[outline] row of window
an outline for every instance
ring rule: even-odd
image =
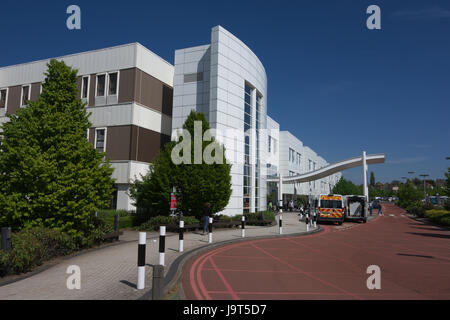
[[[31,90],[31,85],[23,85],[21,89],[20,107],[26,106],[26,101],[30,100]],[[1,88],[0,91],[0,108],[6,108],[7,106],[8,92],[8,88]],[[42,87],[41,85],[40,91],[42,91]]]
[[[289,149],[289,162],[296,163],[296,165],[300,166],[301,162],[301,154],[290,148]]]
[[[95,96],[96,97],[114,96],[118,94],[118,86],[119,74],[118,70],[113,72],[102,73],[96,75]],[[90,81],[90,75],[82,76],[81,97],[83,99],[88,99],[89,95]]]
[[[96,97],[115,96],[118,94],[118,86],[119,74],[118,70],[113,72],[102,73],[96,75],[96,79],[95,94]],[[30,100],[31,92],[31,85],[27,84],[22,86],[21,90],[20,107],[26,106],[27,101]],[[90,81],[90,75],[82,76],[81,93],[81,98],[88,99],[89,95]],[[0,108],[6,108],[7,104],[8,94],[8,88],[0,88]],[[40,94],[42,91],[42,83],[40,86]]]

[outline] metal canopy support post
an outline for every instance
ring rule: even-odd
[[[367,178],[368,178],[367,174],[368,172],[368,168],[366,158],[366,153],[367,152],[363,151],[362,156],[363,177],[363,190],[365,199],[367,205],[369,202],[369,196]],[[364,209],[365,213],[365,216],[367,216],[367,212],[368,206],[366,205]]]

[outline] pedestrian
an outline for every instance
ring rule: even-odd
[[[269,205],[268,203],[269,209],[271,211],[273,211],[273,206],[272,201],[269,201]]]
[[[289,211],[291,211],[292,212],[294,208],[294,204],[293,200],[290,200],[289,203]]]
[[[378,214],[382,216],[383,215],[381,203],[379,206]]]
[[[203,230],[203,234],[204,236],[208,229],[209,219],[211,216],[211,206],[209,202],[207,202],[204,204],[203,211],[203,215],[202,219],[204,220]]]

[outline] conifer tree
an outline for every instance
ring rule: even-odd
[[[78,99],[77,72],[62,62],[52,59],[48,64],[45,81],[42,85],[42,92],[37,101],[27,101],[27,107],[19,109],[15,115],[8,115],[10,121],[3,124],[0,152],[0,226],[11,226],[15,231],[24,227],[41,226],[59,230],[77,236],[94,229],[93,216],[96,210],[107,207],[111,198],[113,182],[111,175],[113,170],[108,163],[104,161],[104,153],[99,153],[86,139],[87,130],[91,125],[82,101]]]

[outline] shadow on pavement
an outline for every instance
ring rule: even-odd
[[[434,259],[434,257],[433,256],[421,255],[411,254],[397,253],[397,255],[404,256],[414,257],[418,257],[425,258]]]
[[[434,234],[426,233],[422,233],[406,232],[409,234],[422,236],[427,237],[441,238],[446,239],[450,239],[450,233],[449,235],[441,234]]]
[[[137,289],[137,285],[126,280],[120,280],[120,282],[128,286],[134,288],[132,289]]]

